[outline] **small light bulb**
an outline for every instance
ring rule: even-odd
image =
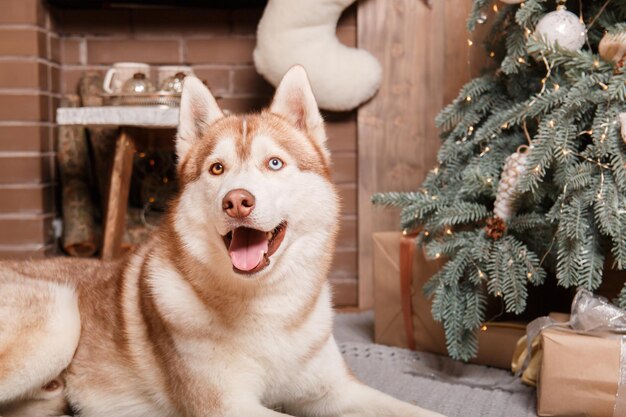
[[[468,46],[472,46],[473,45],[473,41],[470,39],[467,40]]]
[[[446,228],[446,233],[447,235],[451,235],[453,234],[452,230],[448,228],[447,230]]]
[[[554,128],[555,124],[555,122],[552,118],[548,123],[551,128]]]
[[[407,229],[403,229],[402,231],[402,235],[406,236],[408,233]]]
[[[487,325],[482,325],[481,327],[481,331],[487,331],[488,328]]]
[[[499,10],[497,5],[495,3],[493,6],[493,8],[492,8],[495,13],[498,13]]]
[[[528,272],[527,274],[527,278],[530,279],[533,277],[533,273],[532,272]]]
[[[491,58],[495,57],[495,52],[491,51],[489,54],[489,55]]]
[[[427,231],[424,231],[424,234],[427,238],[430,234],[429,231],[425,230]]]
[[[520,64],[524,64],[526,61],[525,62],[524,58],[520,57],[519,56],[518,61]]]
[[[466,101],[471,102],[472,100],[471,96],[467,96],[466,99]]]
[[[441,254],[440,253],[436,253],[435,255],[435,259],[439,259],[441,256]]]
[[[554,90],[557,91],[558,91],[560,87],[559,84],[554,84]]]

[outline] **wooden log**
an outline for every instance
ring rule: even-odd
[[[90,175],[89,155],[85,133],[85,129],[79,126],[59,126],[59,140],[57,153],[62,189],[62,211],[63,222],[62,247],[67,254],[78,257],[88,257],[94,255],[97,250],[97,229],[95,221],[95,208],[91,198],[90,189],[87,182]],[[77,107],[79,103],[78,97],[74,95],[65,97],[60,104],[66,107]]]
[[[120,133],[117,139],[108,195],[104,226],[104,235],[102,255],[102,260],[110,260],[118,257],[121,253],[121,246],[124,230],[132,170],[134,152],[135,150],[132,139],[125,129],[120,129]]]

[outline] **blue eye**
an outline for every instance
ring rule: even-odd
[[[283,161],[275,156],[268,161],[268,167],[271,169],[276,171],[281,169],[284,165]]]

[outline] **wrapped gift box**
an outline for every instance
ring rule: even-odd
[[[540,368],[537,394],[538,398],[537,406],[539,416],[598,417],[625,416],[620,413],[614,414],[621,371],[621,338],[585,335],[556,328],[548,328],[541,332],[541,342],[543,354]]]
[[[437,354],[447,354],[444,331],[440,323],[433,320],[431,313],[431,302],[423,295],[422,287],[443,264],[442,260],[427,260],[421,249],[415,248],[414,237],[404,236],[399,232],[381,232],[373,234],[374,248],[375,337],[377,343],[414,349]],[[479,353],[471,362],[491,366],[508,369],[518,340],[526,333],[524,323],[501,322],[485,323],[479,334]],[[401,282],[401,261],[400,248],[402,238],[405,245],[412,245],[409,256],[405,253],[402,257],[406,267],[411,267],[410,282]]]

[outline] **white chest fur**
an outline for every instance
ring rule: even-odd
[[[292,391],[298,387],[293,382],[301,378],[312,356],[323,347],[330,337],[332,326],[332,314],[330,290],[328,284],[323,284],[322,289],[316,293],[313,289],[301,284],[302,279],[294,279],[292,283],[276,285],[274,291],[252,300],[246,299],[239,300],[241,309],[231,305],[229,311],[242,315],[231,322],[205,304],[187,282],[164,264],[152,269],[151,281],[158,309],[175,333],[174,339],[178,351],[195,374],[208,385],[231,386],[225,391],[246,392],[252,394],[268,405],[278,404],[292,397]]]

